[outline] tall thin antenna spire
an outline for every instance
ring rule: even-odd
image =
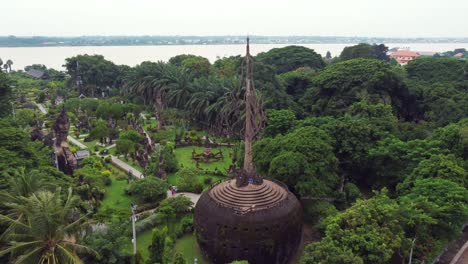
[[[246,48],[245,69],[246,73],[245,86],[245,123],[244,146],[245,148],[243,170],[238,178],[237,185],[254,184],[262,184],[262,179],[256,173],[253,163],[252,154],[252,143],[259,129],[259,127],[256,119],[259,111],[256,98],[255,88],[253,84],[253,68],[250,54],[249,37],[247,37]]]

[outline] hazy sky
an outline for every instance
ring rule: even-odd
[[[206,0],[24,0],[0,0],[0,12],[2,20],[0,35],[20,35],[25,36],[38,35],[61,36],[96,35],[281,35],[359,36],[398,37],[468,37],[468,0],[394,0],[388,1],[372,0]]]

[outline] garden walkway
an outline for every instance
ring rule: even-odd
[[[201,195],[199,194],[192,193],[186,192],[179,192],[181,193],[176,193],[174,197],[181,196],[181,195],[186,197],[190,199],[193,203],[193,205],[194,207],[197,203]],[[171,192],[169,189],[167,192],[167,198],[171,198],[172,196]]]
[[[111,155],[111,162],[115,165],[123,170],[128,173],[130,170],[134,176],[140,179],[144,178],[143,177],[143,174],[136,169],[131,166],[118,158],[115,156]]]
[[[459,251],[450,263],[451,264],[463,264],[468,263],[468,240],[464,245]]]
[[[76,139],[73,137],[69,135],[67,136],[67,140],[71,141],[73,144],[77,146],[81,149],[86,149],[87,147],[87,146],[80,142]]]

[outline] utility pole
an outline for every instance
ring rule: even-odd
[[[135,256],[137,252],[136,235],[136,230],[135,226],[136,218],[135,212],[136,212],[137,205],[133,204],[131,204],[132,217],[132,221],[133,237],[132,241],[133,243],[133,253]]]
[[[410,251],[409,262],[407,263],[412,264],[412,257],[414,245],[416,239],[415,237],[412,241],[411,249]]]

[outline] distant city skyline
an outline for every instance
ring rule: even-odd
[[[2,2],[2,17],[3,25],[0,30],[0,36],[14,35],[19,36],[140,36],[146,35],[155,36],[218,36],[241,35],[284,36],[322,36],[412,38],[466,38],[468,25],[466,14],[468,10],[468,1],[462,0],[443,1],[437,0],[396,0],[385,3],[373,0],[356,0],[352,1],[342,0],[317,1],[303,0],[287,1],[269,0],[242,0],[234,1],[204,0],[193,1],[181,0],[162,1],[148,0],[83,0],[74,2],[59,0],[16,0]]]

